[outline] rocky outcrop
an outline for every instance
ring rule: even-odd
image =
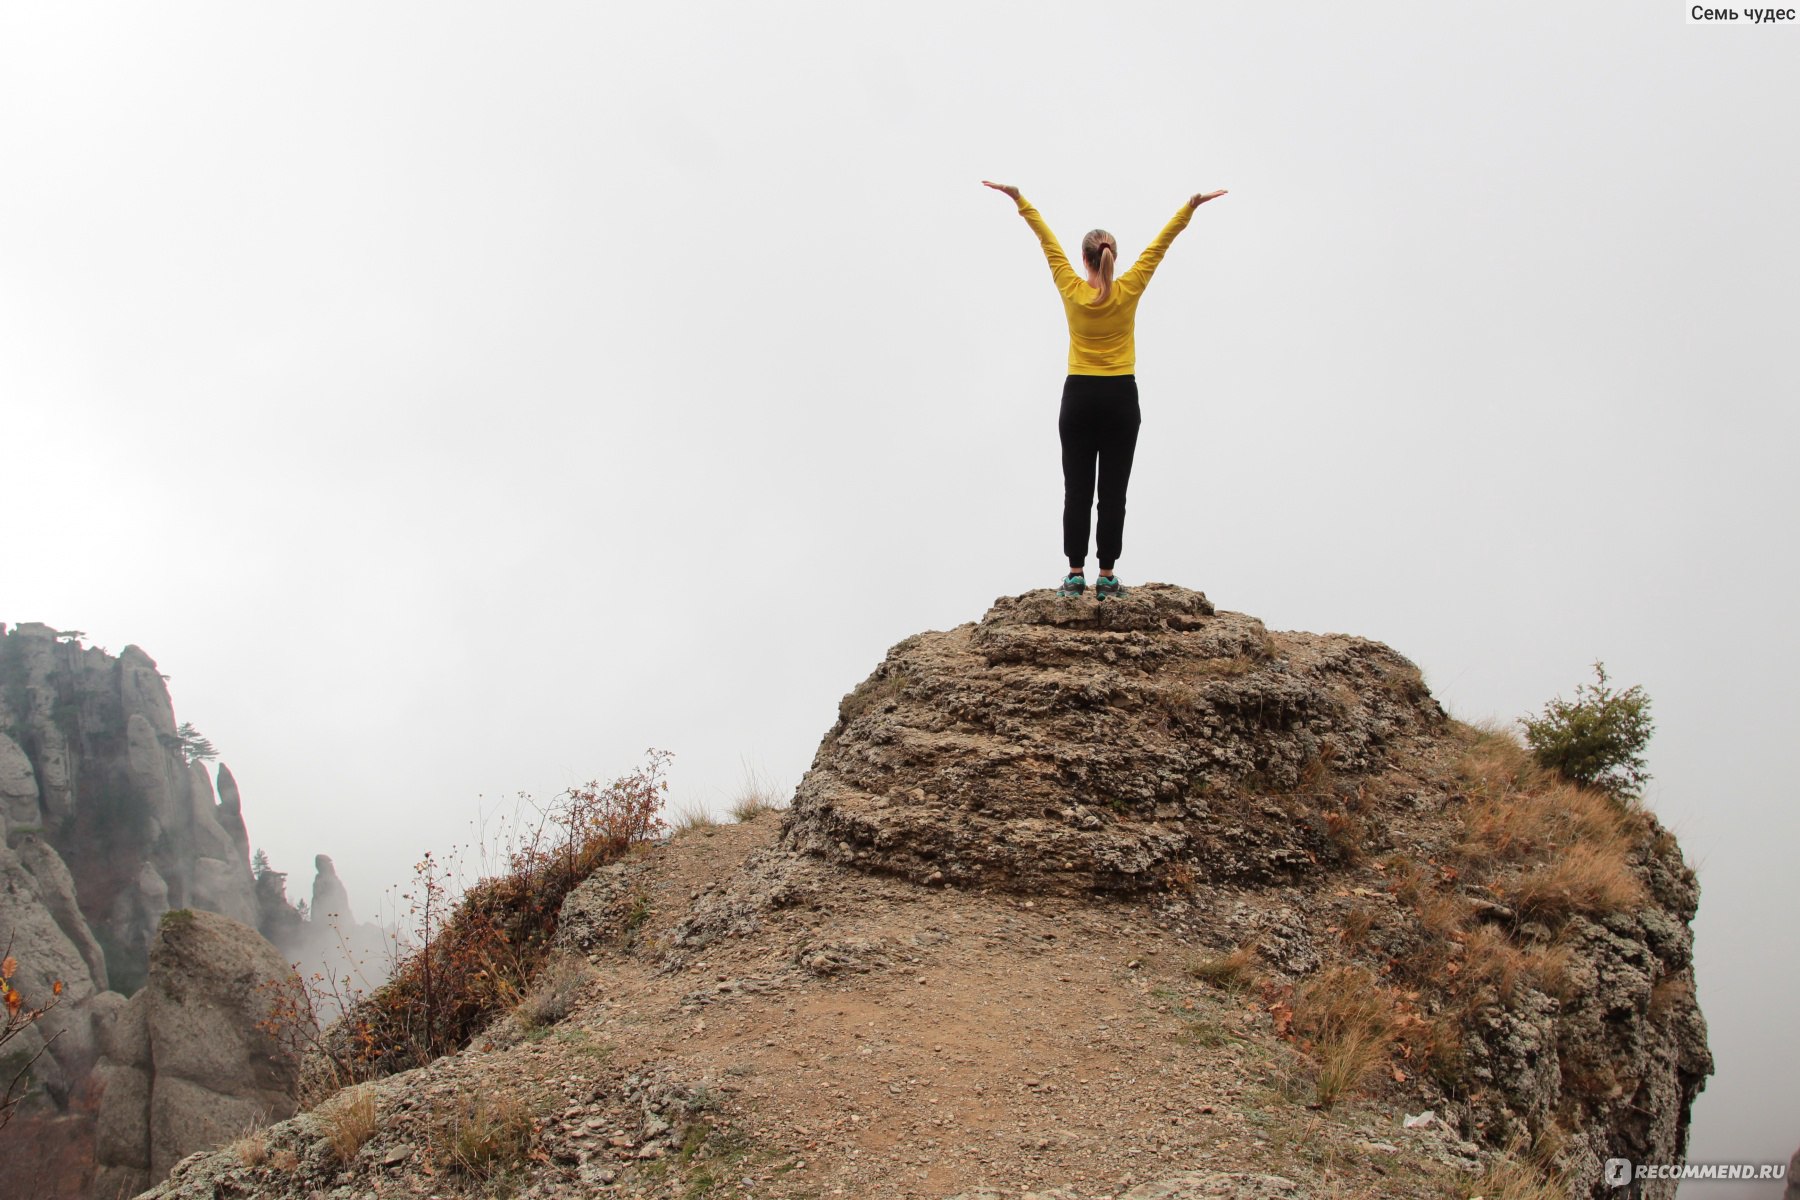
[[[356,924],[347,891],[337,874],[330,856],[320,854],[315,857],[315,876],[309,913],[314,921],[333,921],[350,928]]]
[[[291,980],[291,969],[276,949],[249,926],[211,912],[174,909],[163,918],[149,960],[147,985],[128,1002],[117,1006],[102,1023],[99,1075],[104,1085],[99,1114],[97,1149],[99,1167],[93,1193],[97,1200],[140,1192],[190,1152],[219,1145],[246,1130],[293,1114],[299,1073],[297,1058],[258,1024],[269,1017],[273,995]]]
[[[366,958],[379,936],[370,928],[314,926],[287,903],[279,871],[253,869],[239,786],[227,767],[219,766],[216,787],[203,758],[207,748],[177,724],[165,681],[148,655],[133,645],[116,657],[46,625],[24,624],[10,630],[0,624],[0,947],[10,945],[20,968],[14,983],[33,1006],[46,1002],[59,982],[62,992],[51,1012],[9,1047],[9,1061],[23,1062],[42,1047],[30,1070],[31,1133],[22,1123],[0,1136],[0,1157],[17,1151],[19,1140],[38,1140],[47,1122],[87,1122],[89,1131],[71,1136],[71,1146],[91,1142],[94,1066],[100,1054],[100,1028],[143,982],[160,921],[171,910],[200,909],[264,931],[288,959],[336,968],[346,945]],[[348,897],[324,858],[322,888],[348,913]],[[86,1191],[59,1186],[57,1196]]]
[[[1046,591],[999,599],[980,621],[906,638],[844,701],[786,815],[782,844],[844,866],[935,886],[1132,899],[1176,891],[1204,924],[1256,949],[1277,1006],[1332,969],[1359,970],[1372,988],[1397,969],[1414,972],[1394,1003],[1434,1036],[1413,1039],[1431,1056],[1421,1098],[1490,1146],[1554,1135],[1576,1194],[1603,1194],[1603,1160],[1678,1161],[1685,1151],[1691,1105],[1713,1067],[1693,987],[1691,929],[1699,890],[1672,837],[1641,809],[1602,806],[1590,820],[1605,845],[1545,841],[1528,861],[1483,841],[1483,821],[1533,811],[1555,820],[1555,805],[1582,801],[1548,779],[1486,791],[1463,770],[1475,732],[1449,722],[1411,663],[1383,645],[1350,636],[1278,633],[1177,586],[1149,584],[1116,601],[1068,600]],[[1563,889],[1553,911],[1530,911],[1513,897],[1529,871]],[[1603,883],[1627,899],[1607,903],[1580,897]],[[1552,789],[1535,810],[1516,807],[1531,789]],[[1538,979],[1514,977],[1527,964],[1549,964]],[[1347,928],[1370,928],[1354,946]]]
[[[201,907],[254,924],[259,913],[235,782],[225,803],[216,799],[206,766],[185,756],[168,690],[152,658],[133,645],[115,657],[41,624],[23,624],[0,636],[0,796],[8,831],[30,831],[55,850],[68,868],[84,922],[105,955],[112,986],[127,993],[139,985],[158,919],[168,908]]]
[[[1202,593],[1153,583],[1110,601],[1069,601],[1044,591],[998,601],[981,622],[905,639],[844,702],[793,802],[788,843],[828,858],[929,883],[974,883],[1032,892],[1133,892],[1159,886],[1172,863],[1191,863],[1210,878],[1267,883],[1307,870],[1334,852],[1323,822],[1300,820],[1270,795],[1292,792],[1310,771],[1362,777],[1383,770],[1396,743],[1440,733],[1446,720],[1411,663],[1382,645],[1353,637],[1287,634],[1278,645],[1259,620],[1239,614],[1217,614]]]
[[[0,943],[19,963],[12,985],[34,1005],[48,1004],[58,983],[63,993],[54,1008],[9,1048],[16,1054],[33,1055],[47,1044],[47,1052],[37,1058],[31,1072],[57,1103],[66,1103],[73,1084],[91,1069],[95,1052],[89,1003],[107,987],[104,959],[77,909],[70,874],[53,848],[33,834],[19,834],[0,846]]]

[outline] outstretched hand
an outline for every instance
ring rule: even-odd
[[[983,180],[985,186],[1001,192],[1016,202],[1019,198],[1019,189],[1015,186],[1000,184]]]
[[[1191,210],[1196,209],[1205,202],[1226,194],[1225,188],[1208,193],[1198,193],[1191,197],[1188,203]]]

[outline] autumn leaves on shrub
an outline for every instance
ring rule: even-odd
[[[62,981],[51,983],[51,998],[34,1005],[13,983],[19,969],[18,960],[12,955],[10,940],[7,947],[0,951],[0,1002],[5,1009],[0,1015],[0,1129],[7,1125],[30,1083],[33,1068],[47,1046],[41,1038],[29,1053],[13,1054],[6,1050],[9,1043],[21,1042],[26,1031],[60,1002],[63,992]]]
[[[667,752],[651,750],[644,766],[607,784],[595,782],[566,791],[540,813],[508,858],[504,872],[481,880],[458,897],[451,897],[452,871],[429,853],[417,864],[412,888],[403,894],[415,916],[417,944],[397,962],[388,981],[368,995],[349,998],[342,1018],[321,1034],[314,1023],[321,997],[303,990],[276,997],[270,1030],[300,1042],[324,1060],[331,1088],[410,1068],[460,1048],[493,1018],[517,1005],[546,961],[562,903],[570,891],[596,869],[661,834]]]

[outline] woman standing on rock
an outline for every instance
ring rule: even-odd
[[[1139,299],[1161,258],[1200,204],[1226,194],[1224,190],[1192,195],[1125,274],[1113,280],[1117,241],[1106,230],[1094,229],[1083,238],[1082,254],[1088,273],[1085,283],[1076,275],[1052,231],[1016,187],[983,181],[985,185],[1009,196],[1041,242],[1063,303],[1070,333],[1068,368],[1058,423],[1065,488],[1063,517],[1064,547],[1071,568],[1058,589],[1058,596],[1083,596],[1090,515],[1098,486],[1097,550],[1101,572],[1094,589],[1098,599],[1124,595],[1113,568],[1121,549],[1126,492],[1141,418],[1135,378],[1134,321]]]

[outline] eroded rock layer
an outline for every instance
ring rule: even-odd
[[[1328,769],[1338,779],[1382,771],[1397,743],[1442,729],[1445,718],[1410,662],[1377,642],[1337,635],[1271,634],[1255,617],[1215,611],[1202,593],[1151,583],[1107,601],[1061,599],[1047,590],[999,600],[979,622],[907,638],[847,697],[796,795],[787,832],[788,844],[856,867],[899,874],[923,882],[1054,892],[1133,891],[1157,886],[1178,861],[1219,880],[1271,881],[1333,854],[1322,815],[1305,810],[1307,784]]]

